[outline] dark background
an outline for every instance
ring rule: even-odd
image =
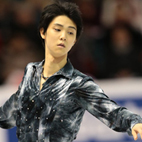
[[[69,54],[70,59],[75,68],[76,68],[82,72],[92,76],[94,78],[99,80],[103,79],[118,78],[142,77],[142,9],[142,0],[75,0],[70,0],[76,3],[79,7],[82,13],[83,22],[84,26],[84,31],[80,39]],[[40,37],[37,29],[41,11],[46,4],[50,4],[53,0],[0,0],[0,84],[10,83],[14,83],[19,84],[23,75],[24,69],[27,63],[31,62],[40,61],[44,58],[44,49],[42,45]]]

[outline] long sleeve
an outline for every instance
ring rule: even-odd
[[[17,102],[19,91],[21,89],[17,89],[19,90],[9,98],[1,108],[0,106],[0,127],[7,129],[11,128],[15,126],[16,126],[17,109]]]
[[[18,109],[18,97],[21,90],[22,85],[25,77],[25,75],[27,71],[27,67],[28,68],[26,65],[25,71],[22,82],[21,83],[19,86],[19,87],[16,93],[15,93],[5,102],[3,106],[0,107],[0,127],[3,128],[8,129],[13,127],[16,126],[17,111]]]
[[[106,95],[104,93],[102,89],[96,84],[95,84],[93,80],[88,78],[89,79],[84,78],[82,82],[78,88],[76,92],[79,97],[79,100],[82,106],[85,109],[109,127],[114,130],[120,132],[127,132],[130,136],[131,134],[131,128],[137,123],[142,123],[142,119],[139,115],[135,114],[123,107],[118,106],[114,101],[110,100],[110,98]]]

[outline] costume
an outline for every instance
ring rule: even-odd
[[[131,135],[131,128],[137,123],[142,123],[142,118],[138,115],[134,114],[123,107],[118,106],[115,102],[111,100],[106,96],[101,88],[94,82],[92,78],[84,74],[73,68],[73,67],[68,59],[67,64],[60,70],[52,76],[45,82],[41,91],[40,90],[40,77],[43,69],[42,68],[44,61],[35,63],[29,63],[26,68],[24,76],[22,81],[17,92],[11,96],[9,100],[0,108],[0,127],[5,128],[9,128],[17,126],[17,136],[20,142],[71,142],[75,139],[79,129],[85,110],[89,112],[112,129],[118,131],[123,132],[127,132]]]

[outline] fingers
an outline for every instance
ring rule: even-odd
[[[134,138],[134,140],[137,140],[138,138],[138,136],[136,135],[140,134],[142,140],[142,124],[140,123],[138,124],[136,124],[132,129],[132,134]]]
[[[142,140],[142,129],[140,129],[139,133],[141,137]]]
[[[138,139],[137,132],[133,130],[132,133],[134,140],[137,140]]]

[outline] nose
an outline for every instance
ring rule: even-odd
[[[60,40],[66,41],[66,33],[64,32],[62,32],[60,38]]]

